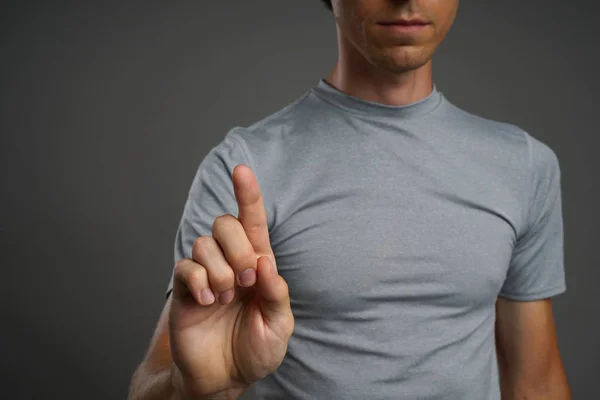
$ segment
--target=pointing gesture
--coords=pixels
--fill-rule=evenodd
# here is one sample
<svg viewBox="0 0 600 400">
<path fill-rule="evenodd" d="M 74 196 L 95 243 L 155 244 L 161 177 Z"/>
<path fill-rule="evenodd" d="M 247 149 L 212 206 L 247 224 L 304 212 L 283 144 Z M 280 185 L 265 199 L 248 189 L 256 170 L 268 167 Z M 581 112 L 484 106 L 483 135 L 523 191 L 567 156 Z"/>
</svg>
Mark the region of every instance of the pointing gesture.
<svg viewBox="0 0 600 400">
<path fill-rule="evenodd" d="M 287 284 L 277 272 L 276 261 L 270 243 L 266 213 L 259 185 L 251 169 L 244 165 L 237 165 L 233 172 L 233 183 L 239 214 L 237 218 L 228 214 L 217 217 L 212 224 L 212 236 L 201 236 L 194 242 L 191 259 L 181 259 L 175 266 L 172 302 L 169 317 L 170 346 L 175 367 L 174 380 L 180 391 L 186 396 L 202 398 L 230 391 L 243 391 L 247 386 L 273 372 L 283 361 L 294 326 Z"/>
<path fill-rule="evenodd" d="M 234 171 L 233 181 L 235 194 L 239 210 L 239 214 L 238 218 L 243 227 L 248 239 L 252 245 L 256 254 L 267 256 L 274 262 L 274 256 L 271 249 L 267 223 L 267 219 L 262 197 L 258 184 L 251 170 L 245 166 L 237 166 Z"/>
</svg>

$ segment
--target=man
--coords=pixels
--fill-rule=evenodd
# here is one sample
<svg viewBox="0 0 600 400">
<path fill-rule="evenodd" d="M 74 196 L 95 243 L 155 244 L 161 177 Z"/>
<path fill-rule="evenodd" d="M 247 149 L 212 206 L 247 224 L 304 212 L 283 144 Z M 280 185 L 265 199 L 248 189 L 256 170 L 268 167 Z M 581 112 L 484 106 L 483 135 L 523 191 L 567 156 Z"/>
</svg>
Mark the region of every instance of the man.
<svg viewBox="0 0 600 400">
<path fill-rule="evenodd" d="M 130 399 L 232 399 L 240 397 L 262 399 L 505 399 L 570 399 L 570 392 L 558 349 L 550 298 L 565 291 L 559 161 L 552 149 L 516 126 L 480 118 L 456 107 L 438 91 L 432 80 L 431 58 L 454 21 L 459 0 L 335 0 L 329 4 L 337 24 L 339 59 L 332 72 L 295 102 L 248 128 L 234 128 L 203 160 L 193 181 L 176 238 L 175 265 L 166 303 L 147 354 L 132 378 Z"/>
</svg>

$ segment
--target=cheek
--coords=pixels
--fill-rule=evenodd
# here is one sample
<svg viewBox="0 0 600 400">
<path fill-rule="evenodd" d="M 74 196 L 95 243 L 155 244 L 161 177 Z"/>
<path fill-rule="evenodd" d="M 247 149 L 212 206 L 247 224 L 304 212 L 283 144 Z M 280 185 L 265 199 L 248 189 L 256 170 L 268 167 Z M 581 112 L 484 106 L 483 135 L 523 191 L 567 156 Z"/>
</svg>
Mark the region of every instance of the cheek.
<svg viewBox="0 0 600 400">
<path fill-rule="evenodd" d="M 348 1 L 346 2 L 342 1 L 336 13 L 342 20 L 344 25 L 351 28 L 356 32 L 362 31 L 365 25 L 371 23 L 376 19 L 375 15 L 379 12 L 381 16 L 381 6 L 377 6 L 377 1 L 372 2 L 363 0 L 361 1 Z"/>
<path fill-rule="evenodd" d="M 448 32 L 453 23 L 456 16 L 457 11 L 457 7 L 458 1 L 448 1 L 446 2 L 442 1 L 440 5 L 436 9 L 434 17 L 437 22 L 438 28 L 437 28 L 439 35 L 444 36 Z"/>
<path fill-rule="evenodd" d="M 368 46 L 372 44 L 374 33 L 370 27 L 367 18 L 357 14 L 345 15 L 342 19 L 338 19 L 338 22 L 345 36 L 352 42 L 360 47 Z"/>
</svg>

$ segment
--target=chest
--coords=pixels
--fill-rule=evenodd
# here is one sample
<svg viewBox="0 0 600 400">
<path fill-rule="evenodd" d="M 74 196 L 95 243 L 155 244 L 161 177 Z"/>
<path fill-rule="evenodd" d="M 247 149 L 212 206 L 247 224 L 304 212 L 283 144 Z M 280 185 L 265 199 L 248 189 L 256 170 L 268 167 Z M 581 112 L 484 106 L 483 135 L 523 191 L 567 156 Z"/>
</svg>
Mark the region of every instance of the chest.
<svg viewBox="0 0 600 400">
<path fill-rule="evenodd" d="M 383 303 L 423 304 L 464 309 L 486 302 L 493 303 L 504 281 L 511 257 L 515 234 L 511 219 L 518 211 L 514 205 L 513 193 L 497 184 L 491 177 L 462 170 L 457 166 L 455 171 L 449 171 L 447 166 L 408 164 L 399 163 L 380 153 L 380 158 L 351 175 L 345 174 L 342 160 L 320 170 L 323 174 L 303 181 L 305 195 L 290 203 L 270 236 L 279 271 L 289 285 L 292 304 L 297 315 L 318 313 L 321 317 L 335 317 L 343 313 L 361 313 Z"/>
</svg>

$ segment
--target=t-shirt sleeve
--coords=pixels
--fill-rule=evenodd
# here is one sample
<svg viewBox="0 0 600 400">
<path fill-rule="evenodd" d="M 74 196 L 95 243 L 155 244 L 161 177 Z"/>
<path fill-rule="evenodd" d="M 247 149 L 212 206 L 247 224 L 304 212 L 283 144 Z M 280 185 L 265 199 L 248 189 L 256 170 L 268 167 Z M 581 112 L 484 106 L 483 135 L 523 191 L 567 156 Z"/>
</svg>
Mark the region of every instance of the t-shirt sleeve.
<svg viewBox="0 0 600 400">
<path fill-rule="evenodd" d="M 561 192 L 561 173 L 558 159 L 552 149 L 542 142 L 526 134 L 529 145 L 529 166 L 524 209 L 524 222 L 522 231 L 517 237 L 506 279 L 499 295 L 508 299 L 528 301 L 546 298 L 560 294 L 566 291 L 564 263 L 563 226 Z"/>
<path fill-rule="evenodd" d="M 191 252 L 193 244 L 197 238 L 201 236 L 212 235 L 212 224 L 216 217 L 226 214 L 238 216 L 238 208 L 233 187 L 232 177 L 233 169 L 240 164 L 250 165 L 239 139 L 234 135 L 232 130 L 224 137 L 222 141 L 210 150 L 201 162 L 193 179 L 176 233 L 174 247 L 174 263 L 183 258 L 191 258 Z M 165 294 L 167 298 L 173 287 L 173 270 Z"/>
</svg>

